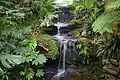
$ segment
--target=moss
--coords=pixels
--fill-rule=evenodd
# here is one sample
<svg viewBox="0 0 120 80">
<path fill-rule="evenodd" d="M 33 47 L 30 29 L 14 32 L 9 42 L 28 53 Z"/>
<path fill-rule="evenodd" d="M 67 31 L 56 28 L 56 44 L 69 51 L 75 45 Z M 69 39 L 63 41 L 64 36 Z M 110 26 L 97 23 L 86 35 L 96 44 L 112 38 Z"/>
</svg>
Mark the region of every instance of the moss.
<svg viewBox="0 0 120 80">
<path fill-rule="evenodd" d="M 73 32 L 72 30 L 72 37 L 75 38 L 79 38 L 80 36 L 80 32 L 78 30 L 74 30 Z"/>
<path fill-rule="evenodd" d="M 41 31 L 39 30 L 35 30 L 31 32 L 31 34 L 35 35 L 35 36 L 37 40 L 37 46 L 38 44 L 37 50 L 41 52 L 39 53 L 44 53 L 47 58 L 50 58 L 55 59 L 58 52 L 57 43 L 55 40 L 54 41 L 50 35 L 41 33 Z"/>
<path fill-rule="evenodd" d="M 77 24 L 82 24 L 83 22 L 83 20 L 81 19 L 74 19 L 70 22 Z"/>
<path fill-rule="evenodd" d="M 44 46 L 47 50 L 48 48 L 48 52 L 45 52 L 45 55 L 49 58 L 55 59 L 53 58 L 55 58 L 58 52 L 56 51 L 58 51 L 56 43 L 56 41 L 52 39 L 49 35 L 45 34 L 41 34 L 40 36 L 39 34 L 38 43 L 38 44 Z"/>
</svg>

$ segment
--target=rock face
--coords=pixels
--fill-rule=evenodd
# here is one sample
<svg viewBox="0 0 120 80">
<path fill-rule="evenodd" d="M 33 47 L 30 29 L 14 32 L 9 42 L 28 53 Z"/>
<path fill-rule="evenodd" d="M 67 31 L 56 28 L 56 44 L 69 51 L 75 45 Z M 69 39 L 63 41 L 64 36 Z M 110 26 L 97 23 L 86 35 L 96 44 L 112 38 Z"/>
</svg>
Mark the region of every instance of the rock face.
<svg viewBox="0 0 120 80">
<path fill-rule="evenodd" d="M 107 61 L 109 60 L 104 60 L 103 63 L 104 63 L 103 70 L 107 73 L 114 76 L 115 77 L 120 79 L 120 68 L 118 62 L 115 60 L 111 60 Z"/>
<path fill-rule="evenodd" d="M 67 53 L 66 56 L 66 63 L 70 65 L 67 66 L 72 65 L 76 65 L 78 63 L 76 63 L 78 55 L 79 56 L 75 46 L 75 42 L 71 41 L 70 40 L 67 44 L 67 48 L 68 46 L 66 53 Z"/>
<path fill-rule="evenodd" d="M 75 24 L 71 24 L 71 22 L 69 25 L 65 27 L 61 27 L 60 29 L 60 33 L 64 34 L 68 34 L 69 35 L 68 31 L 69 32 L 72 31 L 80 27 Z M 43 28 L 45 33 L 50 34 L 48 35 L 53 35 L 57 34 L 57 27 L 58 26 L 53 25 Z"/>
<path fill-rule="evenodd" d="M 69 24 L 69 25 L 65 27 L 61 27 L 60 32 L 64 34 L 65 34 L 74 30 L 80 27 L 75 24 Z"/>
<path fill-rule="evenodd" d="M 56 23 L 58 22 L 63 23 L 68 23 L 72 20 L 74 16 L 73 15 L 70 11 L 70 8 L 68 7 L 60 7 L 62 8 L 57 8 L 56 11 L 61 11 L 61 13 L 58 13 L 58 18 L 55 18 L 53 22 Z M 60 28 L 60 32 L 65 34 L 79 27 L 81 27 L 75 24 L 70 23 L 68 26 Z M 53 25 L 43 28 L 45 32 L 46 33 L 50 35 L 54 35 L 57 34 L 57 27 L 58 26 Z"/>
<path fill-rule="evenodd" d="M 44 76 L 45 80 L 51 80 L 54 74 L 55 75 L 57 73 L 58 63 L 58 58 L 55 60 L 53 60 L 49 59 L 45 65 L 45 70 L 44 68 L 45 72 L 44 70 L 45 74 Z"/>
<path fill-rule="evenodd" d="M 62 23 L 71 21 L 73 19 L 73 15 L 71 14 L 70 9 L 69 7 L 60 7 L 62 8 L 57 9 L 63 12 L 57 15 L 59 15 L 58 19 L 59 20 L 57 21 Z"/>
<path fill-rule="evenodd" d="M 53 25 L 43 28 L 45 33 L 50 34 L 48 35 L 53 35 L 57 34 L 57 27 Z"/>
</svg>

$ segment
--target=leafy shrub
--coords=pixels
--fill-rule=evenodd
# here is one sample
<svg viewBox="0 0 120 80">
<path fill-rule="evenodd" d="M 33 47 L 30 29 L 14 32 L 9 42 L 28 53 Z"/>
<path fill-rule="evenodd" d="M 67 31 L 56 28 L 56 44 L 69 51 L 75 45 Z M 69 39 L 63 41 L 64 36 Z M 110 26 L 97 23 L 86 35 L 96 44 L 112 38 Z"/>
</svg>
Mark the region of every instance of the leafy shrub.
<svg viewBox="0 0 120 80">
<path fill-rule="evenodd" d="M 83 24 L 84 26 L 84 30 L 86 31 L 86 35 L 89 37 L 91 37 L 91 35 L 94 35 L 93 29 L 92 25 L 93 23 L 100 14 L 104 12 L 102 12 L 104 9 L 104 1 L 96 0 L 88 0 L 82 1 L 84 0 L 78 0 L 80 1 L 76 1 L 70 6 L 74 9 L 72 11 L 75 16 L 73 20 L 71 20 L 75 23 L 79 24 Z"/>
<path fill-rule="evenodd" d="M 40 27 L 41 22 L 45 19 L 45 17 L 49 15 L 54 9 L 53 5 L 54 5 L 52 0 L 1 0 L 0 3 L 0 43 L 0 79 L 3 80 L 22 80 L 26 79 L 27 80 L 31 80 L 37 77 L 40 80 L 41 80 L 44 73 L 42 69 L 43 66 L 47 59 L 44 54 L 40 53 L 40 51 L 36 51 L 37 43 L 36 37 L 32 35 L 30 35 L 30 31 L 31 32 L 33 28 Z"/>
</svg>

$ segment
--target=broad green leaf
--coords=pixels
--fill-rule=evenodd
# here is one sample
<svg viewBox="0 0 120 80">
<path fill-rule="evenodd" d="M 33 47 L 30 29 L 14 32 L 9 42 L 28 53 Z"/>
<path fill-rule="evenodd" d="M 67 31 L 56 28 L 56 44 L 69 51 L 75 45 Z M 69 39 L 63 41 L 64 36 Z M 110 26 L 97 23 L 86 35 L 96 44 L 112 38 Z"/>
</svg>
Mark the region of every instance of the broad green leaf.
<svg viewBox="0 0 120 80">
<path fill-rule="evenodd" d="M 7 68 L 10 68 L 17 64 L 20 64 L 24 62 L 25 60 L 26 59 L 22 56 L 18 55 L 4 54 L 1 54 L 0 56 L 0 60 L 3 66 Z"/>
<path fill-rule="evenodd" d="M 29 80 L 33 79 L 33 77 L 35 74 L 35 72 L 31 71 L 27 73 L 26 78 Z"/>
<path fill-rule="evenodd" d="M 3 72 L 2 68 L 0 68 L 0 73 L 1 75 L 4 71 Z"/>
<path fill-rule="evenodd" d="M 39 78 L 45 75 L 44 74 L 44 73 L 42 69 L 38 69 L 36 75 L 36 77 L 40 77 Z"/>
<path fill-rule="evenodd" d="M 38 55 L 36 59 L 32 62 L 33 66 L 35 64 L 36 65 L 45 63 L 47 59 L 46 58 L 44 55 L 45 54 L 42 54 Z"/>
</svg>

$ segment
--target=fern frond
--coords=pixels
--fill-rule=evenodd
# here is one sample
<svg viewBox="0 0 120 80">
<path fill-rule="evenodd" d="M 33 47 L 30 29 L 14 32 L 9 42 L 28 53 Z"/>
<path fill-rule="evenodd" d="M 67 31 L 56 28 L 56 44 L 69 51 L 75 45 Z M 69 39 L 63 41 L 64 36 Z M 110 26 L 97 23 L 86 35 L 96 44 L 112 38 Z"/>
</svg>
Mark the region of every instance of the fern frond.
<svg viewBox="0 0 120 80">
<path fill-rule="evenodd" d="M 120 0 L 117 0 L 107 5 L 106 8 L 108 10 L 114 9 L 115 10 L 119 8 L 120 8 Z"/>
<path fill-rule="evenodd" d="M 97 18 L 97 20 L 93 23 L 92 28 L 93 26 L 93 31 L 96 32 L 98 32 L 102 34 L 105 32 L 112 33 L 117 30 L 117 25 L 114 25 L 114 22 L 120 22 L 120 11 L 113 11 L 115 12 L 105 13 L 103 14 Z"/>
</svg>

